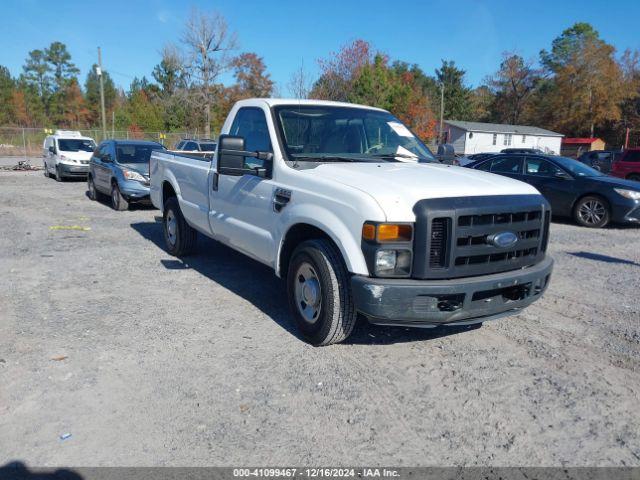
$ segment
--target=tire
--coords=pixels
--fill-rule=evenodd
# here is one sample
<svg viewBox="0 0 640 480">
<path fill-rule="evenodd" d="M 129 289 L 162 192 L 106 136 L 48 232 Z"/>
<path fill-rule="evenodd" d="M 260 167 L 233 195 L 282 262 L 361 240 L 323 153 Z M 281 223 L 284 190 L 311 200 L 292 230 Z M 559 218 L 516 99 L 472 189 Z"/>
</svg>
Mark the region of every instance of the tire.
<svg viewBox="0 0 640 480">
<path fill-rule="evenodd" d="M 129 209 L 129 203 L 122 195 L 116 182 L 112 183 L 111 200 L 111 205 L 113 209 L 119 211 L 124 211 Z"/>
<path fill-rule="evenodd" d="M 169 198 L 164 206 L 163 217 L 163 230 L 167 252 L 176 257 L 186 256 L 190 254 L 195 250 L 197 239 L 197 231 L 188 225 L 182 214 L 178 201 L 176 197 Z"/>
<path fill-rule="evenodd" d="M 627 177 L 628 180 L 640 182 L 640 175 L 638 174 L 632 174 Z"/>
<path fill-rule="evenodd" d="M 87 178 L 87 188 L 88 196 L 91 200 L 95 201 L 99 199 L 99 194 L 95 186 L 95 183 L 92 176 L 90 174 Z"/>
<path fill-rule="evenodd" d="M 330 241 L 322 239 L 304 241 L 293 251 L 287 274 L 287 290 L 291 312 L 301 333 L 308 342 L 316 346 L 324 346 L 344 341 L 351 333 L 355 325 L 357 317 L 351 293 L 350 277 L 339 251 Z"/>
<path fill-rule="evenodd" d="M 64 178 L 60 170 L 60 169 L 59 165 L 56 165 L 55 170 L 55 180 L 58 182 L 63 182 L 64 180 Z"/>
<path fill-rule="evenodd" d="M 590 195 L 582 198 L 577 202 L 574 208 L 574 219 L 578 225 L 590 228 L 603 228 L 609 223 L 611 215 L 608 202 L 600 196 Z"/>
</svg>

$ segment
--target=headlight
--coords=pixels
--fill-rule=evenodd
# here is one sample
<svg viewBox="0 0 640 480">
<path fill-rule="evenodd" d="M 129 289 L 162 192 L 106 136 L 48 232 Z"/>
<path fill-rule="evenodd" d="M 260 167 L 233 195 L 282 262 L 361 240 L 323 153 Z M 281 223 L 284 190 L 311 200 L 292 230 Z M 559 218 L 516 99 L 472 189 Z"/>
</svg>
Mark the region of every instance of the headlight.
<svg viewBox="0 0 640 480">
<path fill-rule="evenodd" d="M 146 182 L 146 180 L 144 176 L 143 176 L 139 173 L 134 171 L 123 169 L 123 174 L 126 180 L 133 180 L 142 182 Z"/>
<path fill-rule="evenodd" d="M 362 229 L 362 248 L 370 271 L 373 275 L 381 277 L 409 277 L 411 273 L 413 240 L 413 225 L 409 223 L 387 223 L 365 222 Z"/>
<path fill-rule="evenodd" d="M 375 257 L 375 274 L 378 276 L 409 276 L 411 269 L 411 259 L 412 255 L 410 250 L 385 250 L 377 250 Z"/>
<path fill-rule="evenodd" d="M 615 191 L 622 196 L 629 199 L 636 200 L 640 200 L 640 191 L 629 190 L 620 188 L 614 188 Z"/>
</svg>

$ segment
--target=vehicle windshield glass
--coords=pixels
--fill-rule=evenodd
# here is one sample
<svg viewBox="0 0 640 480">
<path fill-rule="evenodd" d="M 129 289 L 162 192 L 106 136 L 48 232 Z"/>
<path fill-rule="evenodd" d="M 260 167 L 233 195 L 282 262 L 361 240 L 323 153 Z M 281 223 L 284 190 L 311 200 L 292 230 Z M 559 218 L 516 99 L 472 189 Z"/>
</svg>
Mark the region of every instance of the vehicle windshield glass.
<svg viewBox="0 0 640 480">
<path fill-rule="evenodd" d="M 93 152 L 96 147 L 95 141 L 88 139 L 58 139 L 58 147 L 60 151 L 71 152 Z"/>
<path fill-rule="evenodd" d="M 275 108 L 277 122 L 289 160 L 322 161 L 337 160 L 366 161 L 420 161 L 425 162 L 436 161 L 432 153 L 409 129 L 393 116 L 386 112 L 361 108 L 332 106 L 290 105 Z"/>
<path fill-rule="evenodd" d="M 564 157 L 553 157 L 553 160 L 559 164 L 562 167 L 567 170 L 573 175 L 579 177 L 590 177 L 603 176 L 603 173 L 580 162 L 576 160 L 570 158 Z"/>
<path fill-rule="evenodd" d="M 125 164 L 144 164 L 149 162 L 152 151 L 157 150 L 163 150 L 166 148 L 161 145 L 150 145 L 128 144 L 117 144 L 116 149 L 116 159 L 118 163 Z"/>
<path fill-rule="evenodd" d="M 216 145 L 216 143 L 200 143 L 200 147 L 201 151 L 211 152 L 215 151 Z"/>
</svg>

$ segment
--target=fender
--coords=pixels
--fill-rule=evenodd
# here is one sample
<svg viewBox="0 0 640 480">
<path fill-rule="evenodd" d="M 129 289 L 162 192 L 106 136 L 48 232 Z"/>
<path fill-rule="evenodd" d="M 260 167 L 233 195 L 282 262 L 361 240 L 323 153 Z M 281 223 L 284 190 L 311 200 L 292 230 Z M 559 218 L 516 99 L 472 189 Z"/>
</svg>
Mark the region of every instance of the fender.
<svg viewBox="0 0 640 480">
<path fill-rule="evenodd" d="M 168 182 L 172 187 L 175 193 L 181 208 L 182 208 L 182 197 L 180 189 L 179 183 L 175 177 L 174 173 L 170 170 L 166 169 L 163 169 L 163 179 L 161 185 L 160 196 L 161 202 L 161 211 L 164 211 L 163 192 L 164 183 Z"/>
<path fill-rule="evenodd" d="M 356 274 L 368 276 L 369 274 L 365 259 L 358 239 L 354 238 L 354 234 L 340 218 L 328 209 L 312 204 L 299 204 L 288 207 L 283 213 L 281 221 L 277 223 L 275 235 L 278 238 L 274 269 L 277 276 L 281 278 L 280 265 L 280 257 L 286 235 L 292 227 L 298 224 L 309 224 L 325 232 L 338 247 L 349 272 Z"/>
</svg>

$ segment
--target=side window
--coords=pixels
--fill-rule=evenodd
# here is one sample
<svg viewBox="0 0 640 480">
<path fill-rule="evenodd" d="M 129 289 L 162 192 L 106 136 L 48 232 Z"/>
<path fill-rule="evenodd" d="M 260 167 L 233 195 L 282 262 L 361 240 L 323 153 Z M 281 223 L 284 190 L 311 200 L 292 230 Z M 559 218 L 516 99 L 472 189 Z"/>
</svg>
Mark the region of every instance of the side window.
<svg viewBox="0 0 640 480">
<path fill-rule="evenodd" d="M 476 167 L 476 169 L 484 171 L 489 172 L 491 167 L 492 161 L 490 160 L 488 160 Z"/>
<path fill-rule="evenodd" d="M 195 142 L 186 142 L 184 145 L 183 150 L 188 151 L 196 151 L 198 150 L 197 146 Z"/>
<path fill-rule="evenodd" d="M 184 141 L 180 141 L 180 143 L 179 141 L 175 148 L 177 150 L 183 150 L 183 147 L 185 143 Z"/>
<path fill-rule="evenodd" d="M 521 174 L 522 157 L 518 156 L 505 156 L 497 158 L 492 161 L 491 170 L 489 170 L 493 173 Z"/>
<path fill-rule="evenodd" d="M 108 160 L 108 144 L 104 143 L 98 147 L 98 152 L 97 157 L 101 160 Z"/>
<path fill-rule="evenodd" d="M 531 176 L 552 177 L 558 173 L 562 173 L 561 169 L 550 162 L 541 158 L 530 157 L 532 158 L 527 158 L 526 167 L 526 174 Z"/>
<path fill-rule="evenodd" d="M 622 160 L 626 162 L 640 162 L 640 150 L 635 150 L 631 151 L 628 151 L 626 155 L 624 156 Z"/>
<path fill-rule="evenodd" d="M 230 135 L 239 136 L 245 138 L 245 149 L 248 151 L 272 152 L 271 140 L 269 134 L 265 115 L 262 109 L 254 107 L 246 107 L 240 109 L 236 115 L 230 130 Z M 264 160 L 249 157 L 245 157 L 245 168 L 259 168 L 264 167 Z"/>
</svg>

